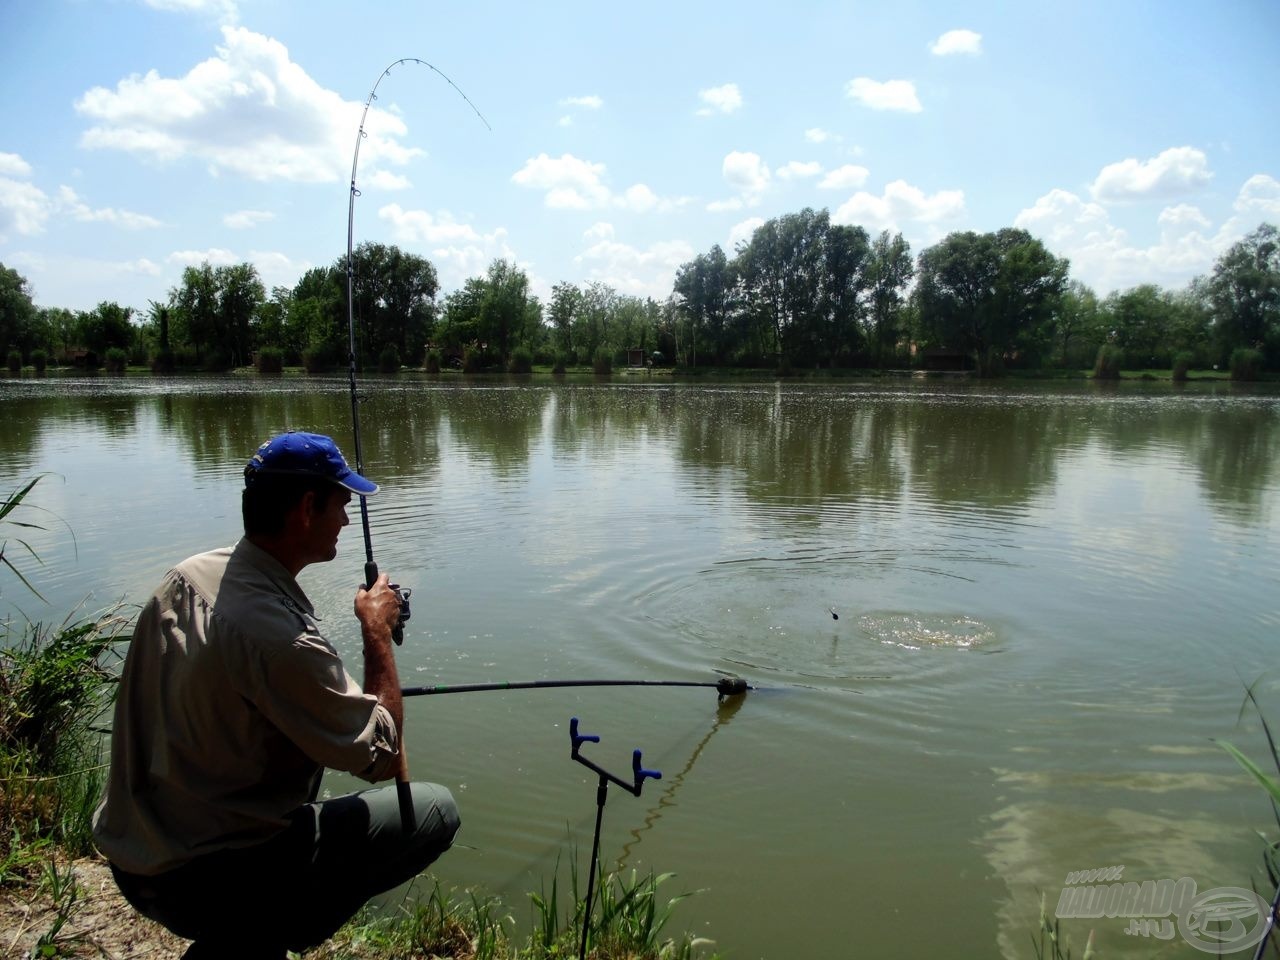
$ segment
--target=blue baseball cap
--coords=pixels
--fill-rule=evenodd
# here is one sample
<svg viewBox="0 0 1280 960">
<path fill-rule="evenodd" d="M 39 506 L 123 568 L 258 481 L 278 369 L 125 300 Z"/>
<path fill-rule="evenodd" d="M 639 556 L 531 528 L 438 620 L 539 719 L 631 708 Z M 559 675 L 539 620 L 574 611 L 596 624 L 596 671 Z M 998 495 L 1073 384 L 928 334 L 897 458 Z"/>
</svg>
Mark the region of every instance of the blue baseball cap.
<svg viewBox="0 0 1280 960">
<path fill-rule="evenodd" d="M 272 438 L 262 444 L 245 467 L 245 478 L 247 486 L 254 476 L 261 474 L 310 476 L 328 480 L 362 496 L 378 493 L 379 486 L 353 471 L 346 461 L 333 439 L 323 435 L 301 432 L 288 432 Z"/>
</svg>

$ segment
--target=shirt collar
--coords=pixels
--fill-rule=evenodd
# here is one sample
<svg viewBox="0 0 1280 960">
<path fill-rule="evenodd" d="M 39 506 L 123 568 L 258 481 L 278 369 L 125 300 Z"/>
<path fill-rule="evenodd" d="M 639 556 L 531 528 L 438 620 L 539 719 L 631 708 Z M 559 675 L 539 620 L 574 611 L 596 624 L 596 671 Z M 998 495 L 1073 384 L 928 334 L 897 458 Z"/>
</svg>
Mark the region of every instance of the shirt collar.
<svg viewBox="0 0 1280 960">
<path fill-rule="evenodd" d="M 247 537 L 242 537 L 233 548 L 233 555 L 242 559 L 267 577 L 275 584 L 308 615 L 314 617 L 315 613 L 313 605 L 296 580 L 276 558 L 250 541 Z"/>
</svg>

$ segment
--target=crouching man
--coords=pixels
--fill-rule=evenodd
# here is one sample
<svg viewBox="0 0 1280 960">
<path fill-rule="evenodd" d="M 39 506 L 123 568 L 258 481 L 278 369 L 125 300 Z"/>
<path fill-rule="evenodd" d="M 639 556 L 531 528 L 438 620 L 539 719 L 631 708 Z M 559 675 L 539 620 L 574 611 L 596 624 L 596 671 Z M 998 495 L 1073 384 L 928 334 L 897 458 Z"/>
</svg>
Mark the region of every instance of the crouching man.
<svg viewBox="0 0 1280 960">
<path fill-rule="evenodd" d="M 323 769 L 345 770 L 373 783 L 390 780 L 400 768 L 401 696 L 391 642 L 401 603 L 384 573 L 371 588 L 356 591 L 355 611 L 363 636 L 364 688 L 357 684 L 322 631 L 296 577 L 308 564 L 333 560 L 352 494 L 373 495 L 379 487 L 351 470 L 330 437 L 288 432 L 264 443 L 246 466 L 242 507 L 245 536 L 234 546 L 191 557 L 171 570 L 138 617 L 115 705 L 109 779 L 94 821 L 95 842 L 109 861 L 120 890 L 139 912 L 193 942 L 185 958 L 279 958 L 325 941 L 370 898 L 417 875 L 449 848 L 461 822 L 449 790 L 431 783 L 412 783 L 414 829 L 406 836 L 394 785 L 318 801 Z"/>
</svg>

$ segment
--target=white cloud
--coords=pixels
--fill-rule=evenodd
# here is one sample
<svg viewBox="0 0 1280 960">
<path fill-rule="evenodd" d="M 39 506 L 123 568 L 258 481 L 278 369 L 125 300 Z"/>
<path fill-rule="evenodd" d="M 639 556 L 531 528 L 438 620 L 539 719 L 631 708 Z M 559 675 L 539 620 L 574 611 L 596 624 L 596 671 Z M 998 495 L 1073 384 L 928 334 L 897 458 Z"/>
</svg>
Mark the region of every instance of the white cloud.
<svg viewBox="0 0 1280 960">
<path fill-rule="evenodd" d="M 250 229 L 261 223 L 268 222 L 275 219 L 275 214 L 267 211 L 247 210 L 242 210 L 225 215 L 222 222 L 227 227 L 233 229 Z"/>
<path fill-rule="evenodd" d="M 588 280 L 603 282 L 620 292 L 636 296 L 647 296 L 660 301 L 670 294 L 677 268 L 695 256 L 692 246 L 684 241 L 659 242 L 643 249 L 617 242 L 610 237 L 600 239 L 574 259 L 588 268 Z"/>
<path fill-rule="evenodd" d="M 865 192 L 858 192 L 838 208 L 832 216 L 832 221 L 836 223 L 864 226 L 873 232 L 885 229 L 898 231 L 900 223 L 907 222 L 929 224 L 959 218 L 966 210 L 963 190 L 943 190 L 930 195 L 902 180 L 896 180 L 886 185 L 883 195 L 878 196 Z"/>
<path fill-rule="evenodd" d="M 735 251 L 739 245 L 749 242 L 755 230 L 766 222 L 762 217 L 752 217 L 740 222 L 732 227 L 729 233 L 728 240 L 729 250 Z"/>
<path fill-rule="evenodd" d="M 0 152 L 0 176 L 11 177 L 29 177 L 32 171 L 30 165 L 17 154 Z"/>
<path fill-rule="evenodd" d="M 734 151 L 726 155 L 722 164 L 722 174 L 725 180 L 740 193 L 745 203 L 752 204 L 758 202 L 760 197 L 770 184 L 771 173 L 769 168 L 757 153 Z"/>
<path fill-rule="evenodd" d="M 610 191 L 602 182 L 606 165 L 583 160 L 567 153 L 555 159 L 544 153 L 527 161 L 510 179 L 517 185 L 546 191 L 545 203 L 549 207 L 559 209 L 588 209 L 608 206 Z"/>
<path fill-rule="evenodd" d="M 865 77 L 859 77 L 849 82 L 846 87 L 846 97 L 860 102 L 871 109 L 900 111 L 915 113 L 921 112 L 923 108 L 919 100 L 913 82 L 905 80 L 893 80 L 878 82 Z"/>
<path fill-rule="evenodd" d="M 45 193 L 33 184 L 0 176 L 0 241 L 6 240 L 12 234 L 27 236 L 41 233 L 53 210 L 53 203 Z"/>
<path fill-rule="evenodd" d="M 806 162 L 790 161 L 776 171 L 777 178 L 785 180 L 811 178 L 819 175 L 822 171 L 822 165 L 815 161 Z"/>
<path fill-rule="evenodd" d="M 858 165 L 846 164 L 835 170 L 831 171 L 819 182 L 818 187 L 825 189 L 856 189 L 864 186 L 869 175 L 869 169 Z"/>
<path fill-rule="evenodd" d="M 160 221 L 147 215 L 113 208 L 92 209 L 75 192 L 71 187 L 63 185 L 59 191 L 56 208 L 59 212 L 63 212 L 79 222 L 101 222 L 113 224 L 128 229 L 139 229 L 154 228 L 161 225 Z"/>
<path fill-rule="evenodd" d="M 204 161 L 212 175 L 231 174 L 259 181 L 339 182 L 347 178 L 351 152 L 362 107 L 317 84 L 289 55 L 287 48 L 278 41 L 246 29 L 224 26 L 216 55 L 194 66 L 183 77 L 165 78 L 154 70 L 120 79 L 114 90 L 94 86 L 75 102 L 75 109 L 91 123 L 82 135 L 80 145 L 92 149 L 115 149 L 135 154 L 149 162 L 170 163 L 185 159 Z M 408 129 L 394 112 L 372 107 L 367 115 L 361 154 L 367 163 L 403 165 L 424 152 L 401 143 Z"/>
<path fill-rule="evenodd" d="M 1146 246 L 1134 243 L 1126 231 L 1111 222 L 1108 210 L 1099 203 L 1087 201 L 1066 190 L 1054 189 L 1017 215 L 1013 224 L 1039 236 L 1054 253 L 1071 259 L 1072 274 L 1103 294 L 1149 282 L 1176 288 L 1211 270 L 1216 258 L 1257 223 L 1246 217 L 1232 216 L 1215 231 L 1205 214 L 1194 206 L 1181 204 L 1164 208 L 1157 217 L 1158 239 Z M 1241 188 L 1235 209 L 1259 187 L 1254 177 Z"/>
<path fill-rule="evenodd" d="M 1151 196 L 1160 197 L 1189 193 L 1207 184 L 1212 177 L 1204 152 L 1191 147 L 1169 148 L 1147 162 L 1131 158 L 1104 167 L 1089 190 L 1096 200 L 1108 201 L 1125 200 Z"/>
<path fill-rule="evenodd" d="M 1162 209 L 1157 222 L 1163 227 L 1176 228 L 1186 226 L 1197 226 L 1207 229 L 1211 227 L 1211 223 L 1198 207 L 1186 204 L 1180 204 Z"/>
<path fill-rule="evenodd" d="M 1257 215 L 1266 218 L 1280 218 L 1280 182 L 1268 175 L 1256 174 L 1248 179 L 1241 189 L 1234 204 L 1234 209 L 1243 215 Z"/>
<path fill-rule="evenodd" d="M 666 211 L 688 203 L 687 198 L 661 198 L 645 184 L 635 184 L 616 194 L 604 183 L 605 165 L 586 161 L 567 153 L 555 159 L 544 153 L 528 161 L 511 179 L 516 185 L 545 191 L 544 203 L 548 208 L 584 210 L 618 208 L 635 212 Z"/>
<path fill-rule="evenodd" d="M 722 86 L 700 90 L 698 95 L 700 100 L 707 105 L 697 111 L 698 115 L 705 116 L 716 113 L 729 114 L 741 108 L 743 104 L 743 99 L 736 83 L 729 83 Z"/>
<path fill-rule="evenodd" d="M 982 35 L 971 30 L 965 29 L 955 29 L 944 33 L 929 47 L 932 54 L 939 56 L 943 56 L 959 54 L 978 55 L 982 52 L 981 47 Z"/>
<path fill-rule="evenodd" d="M 612 224 L 603 221 L 595 223 L 590 229 L 584 231 L 583 237 L 589 240 L 602 240 L 611 239 L 615 234 L 615 230 Z"/>
<path fill-rule="evenodd" d="M 119 266 L 122 272 L 147 276 L 159 276 L 162 271 L 160 266 L 147 258 L 143 257 L 132 261 L 123 262 Z"/>
<path fill-rule="evenodd" d="M 705 208 L 708 212 L 716 213 L 741 210 L 744 204 L 740 198 L 734 197 L 726 199 L 708 202 Z"/>
<path fill-rule="evenodd" d="M 596 95 L 586 95 L 588 96 L 568 97 L 559 101 L 560 106 L 575 106 L 593 110 L 597 110 L 603 107 L 603 102 L 602 98 Z"/>
<path fill-rule="evenodd" d="M 369 181 L 372 186 L 381 190 L 394 191 L 407 189 L 412 186 L 411 181 L 405 176 L 382 169 L 379 169 L 372 174 Z"/>
<path fill-rule="evenodd" d="M 215 267 L 235 265 L 243 261 L 232 252 L 221 248 L 210 248 L 206 250 L 183 250 L 171 252 L 165 259 L 167 263 L 182 266 L 199 266 L 206 262 Z"/>
<path fill-rule="evenodd" d="M 500 227 L 488 233 L 482 233 L 469 224 L 458 222 L 448 211 L 435 215 L 423 210 L 407 210 L 394 203 L 379 208 L 378 217 L 391 225 L 393 241 L 403 244 L 412 244 L 426 248 L 427 254 L 439 271 L 442 285 L 460 287 L 468 277 L 482 274 L 494 259 L 501 258 L 516 261 L 516 255 L 507 242 L 507 229 Z"/>
<path fill-rule="evenodd" d="M 221 23 L 232 24 L 238 21 L 238 5 L 236 0 L 144 0 L 145 4 L 153 9 L 190 14 L 204 14 L 212 16 Z"/>
<path fill-rule="evenodd" d="M 805 130 L 804 136 L 807 141 L 812 143 L 819 144 L 826 142 L 833 139 L 833 134 L 826 130 L 821 128 L 810 128 Z"/>
<path fill-rule="evenodd" d="M 252 250 L 249 259 L 255 266 L 264 285 L 269 293 L 274 286 L 294 286 L 301 275 L 314 266 L 308 260 L 296 260 L 284 253 L 276 251 L 262 251 Z"/>
<path fill-rule="evenodd" d="M 656 194 L 645 184 L 635 184 L 627 189 L 620 198 L 615 198 L 615 205 L 637 212 L 647 212 L 657 207 L 660 201 Z"/>
<path fill-rule="evenodd" d="M 564 115 L 557 120 L 557 126 L 566 127 L 572 126 L 574 121 L 572 115 Z"/>
</svg>

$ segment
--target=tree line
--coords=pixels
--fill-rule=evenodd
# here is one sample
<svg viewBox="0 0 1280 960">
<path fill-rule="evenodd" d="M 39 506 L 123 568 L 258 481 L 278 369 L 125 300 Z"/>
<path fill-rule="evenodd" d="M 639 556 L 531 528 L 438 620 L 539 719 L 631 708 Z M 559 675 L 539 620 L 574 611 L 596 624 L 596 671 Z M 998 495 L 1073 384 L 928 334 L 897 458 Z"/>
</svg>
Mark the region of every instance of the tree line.
<svg viewBox="0 0 1280 960">
<path fill-rule="evenodd" d="M 470 369 L 527 370 L 534 364 L 610 366 L 635 351 L 648 361 L 694 367 L 815 368 L 966 367 L 991 376 L 1003 370 L 1082 369 L 1103 361 L 1132 368 L 1225 367 L 1246 359 L 1253 369 L 1280 370 L 1280 230 L 1266 222 L 1220 255 L 1211 272 L 1174 291 L 1149 283 L 1101 297 L 1070 275 L 1068 263 L 1023 229 L 1009 228 L 987 233 L 955 232 L 914 256 L 901 233 L 882 232 L 873 238 L 861 227 L 832 223 L 827 211 L 806 209 L 762 223 L 730 258 L 718 244 L 678 267 L 670 295 L 661 301 L 626 295 L 603 283 L 556 283 L 546 304 L 531 292 L 528 274 L 503 258 L 444 297 L 431 261 L 391 245 L 363 243 L 353 251 L 351 272 L 358 357 L 385 370 L 452 363 Z M 253 264 L 188 266 L 166 299 L 141 312 L 109 301 L 87 311 L 35 307 L 25 277 L 0 264 L 0 345 L 8 345 L 10 369 L 56 357 L 64 362 L 151 364 L 152 369 L 226 369 L 264 360 L 320 371 L 342 364 L 349 353 L 346 256 L 306 272 L 293 287 L 265 288 Z"/>
</svg>

